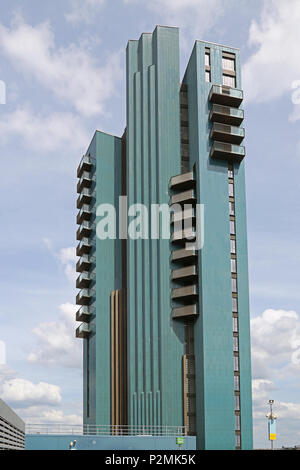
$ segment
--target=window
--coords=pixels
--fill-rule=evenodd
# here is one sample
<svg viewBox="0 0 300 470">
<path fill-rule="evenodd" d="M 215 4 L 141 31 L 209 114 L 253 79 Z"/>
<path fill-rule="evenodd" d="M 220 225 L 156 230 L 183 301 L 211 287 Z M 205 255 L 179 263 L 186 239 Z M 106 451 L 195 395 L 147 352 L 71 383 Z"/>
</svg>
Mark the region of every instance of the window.
<svg viewBox="0 0 300 470">
<path fill-rule="evenodd" d="M 233 313 L 237 313 L 238 309 L 237 306 L 238 308 L 237 302 L 237 298 L 233 297 L 232 300 L 232 309 Z"/>
<path fill-rule="evenodd" d="M 240 447 L 241 445 L 241 439 L 239 434 L 236 434 L 235 437 L 235 443 L 236 447 Z"/>
<path fill-rule="evenodd" d="M 236 411 L 240 411 L 240 397 L 239 395 L 235 395 L 235 409 Z"/>
<path fill-rule="evenodd" d="M 235 336 L 233 338 L 233 350 L 234 352 L 238 352 L 239 350 L 238 338 L 239 337 Z"/>
<path fill-rule="evenodd" d="M 234 372 L 238 372 L 239 370 L 239 360 L 238 356 L 234 356 Z"/>
<path fill-rule="evenodd" d="M 205 71 L 205 80 L 206 82 L 210 82 L 210 72 L 209 71 Z"/>
<path fill-rule="evenodd" d="M 230 197 L 234 197 L 234 187 L 233 183 L 229 183 L 229 195 Z"/>
<path fill-rule="evenodd" d="M 235 293 L 237 292 L 237 280 L 236 278 L 232 278 L 232 292 Z"/>
<path fill-rule="evenodd" d="M 228 169 L 228 178 L 234 178 L 233 168 L 231 164 Z"/>
<path fill-rule="evenodd" d="M 236 259 L 231 259 L 231 273 L 236 273 Z"/>
<path fill-rule="evenodd" d="M 208 66 L 209 68 L 210 64 L 210 55 L 207 51 L 205 54 L 205 66 Z"/>
<path fill-rule="evenodd" d="M 235 88 L 236 84 L 235 81 L 235 77 L 230 75 L 223 74 L 223 85 L 228 86 L 232 88 Z"/>
<path fill-rule="evenodd" d="M 231 254 L 235 254 L 236 252 L 236 241 L 234 240 L 230 240 L 231 252 Z"/>
<path fill-rule="evenodd" d="M 222 59 L 222 68 L 226 70 L 235 71 L 235 61 L 232 57 L 232 59 L 224 57 Z"/>
<path fill-rule="evenodd" d="M 238 333 L 238 319 L 237 317 L 233 317 L 233 333 Z"/>
<path fill-rule="evenodd" d="M 240 415 L 236 414 L 238 415 L 235 415 L 235 427 L 236 431 L 239 431 L 240 429 Z"/>
<path fill-rule="evenodd" d="M 229 212 L 230 216 L 234 216 L 235 214 L 235 206 L 233 202 L 229 202 Z"/>
<path fill-rule="evenodd" d="M 239 376 L 235 375 L 234 378 L 234 389 L 235 391 L 239 391 Z"/>
<path fill-rule="evenodd" d="M 230 221 L 230 233 L 231 235 L 235 235 L 235 221 L 231 220 Z"/>
</svg>

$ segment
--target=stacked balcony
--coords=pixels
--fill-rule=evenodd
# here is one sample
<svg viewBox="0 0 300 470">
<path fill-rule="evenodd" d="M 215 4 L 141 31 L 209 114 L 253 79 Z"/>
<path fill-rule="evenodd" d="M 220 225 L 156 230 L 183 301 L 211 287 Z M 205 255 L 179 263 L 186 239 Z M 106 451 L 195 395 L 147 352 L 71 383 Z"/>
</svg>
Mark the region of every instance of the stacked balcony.
<svg viewBox="0 0 300 470">
<path fill-rule="evenodd" d="M 209 95 L 209 100 L 212 104 L 209 117 L 212 123 L 210 134 L 210 138 L 212 143 L 210 154 L 211 159 L 220 159 L 240 163 L 245 156 L 245 149 L 241 144 L 245 136 L 244 129 L 240 127 L 244 118 L 244 111 L 239 108 L 243 100 L 243 91 L 225 86 L 213 85 Z"/>
<path fill-rule="evenodd" d="M 92 179 L 91 175 L 92 165 L 90 157 L 85 155 L 82 158 L 77 170 L 78 183 L 77 184 L 77 190 L 78 194 L 77 203 L 78 212 L 76 221 L 79 226 L 77 230 L 77 239 L 79 242 L 76 249 L 76 254 L 80 257 L 76 265 L 76 271 L 80 273 L 76 281 L 76 288 L 81 289 L 76 297 L 76 304 L 80 306 L 76 314 L 76 321 L 80 321 L 84 322 L 76 329 L 76 337 L 81 338 L 87 338 L 90 333 L 89 320 L 90 322 L 90 315 L 91 289 L 90 290 L 91 282 L 90 272 L 91 266 L 91 258 L 90 254 L 91 248 L 91 242 L 90 238 L 91 232 L 91 218 L 92 214 L 90 206 L 92 199 L 91 187 L 92 183 Z"/>
<path fill-rule="evenodd" d="M 198 296 L 197 285 L 198 281 L 197 266 L 197 251 L 193 248 L 187 248 L 184 244 L 194 242 L 196 235 L 196 180 L 193 172 L 189 172 L 172 177 L 170 181 L 170 189 L 172 192 L 170 203 L 171 206 L 176 207 L 176 211 L 172 212 L 171 221 L 173 228 L 173 232 L 171 238 L 173 249 L 171 257 L 172 268 L 171 279 L 173 283 L 171 298 L 173 305 L 173 318 L 186 320 L 188 317 L 193 318 L 198 314 Z"/>
</svg>

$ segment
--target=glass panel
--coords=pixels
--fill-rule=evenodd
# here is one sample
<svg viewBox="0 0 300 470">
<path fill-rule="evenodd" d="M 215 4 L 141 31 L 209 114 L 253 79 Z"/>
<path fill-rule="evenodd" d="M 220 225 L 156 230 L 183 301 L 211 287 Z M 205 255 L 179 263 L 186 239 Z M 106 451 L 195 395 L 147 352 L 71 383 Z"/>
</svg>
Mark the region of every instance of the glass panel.
<svg viewBox="0 0 300 470">
<path fill-rule="evenodd" d="M 239 358 L 236 356 L 234 356 L 234 371 L 237 372 L 239 371 Z"/>
<path fill-rule="evenodd" d="M 234 389 L 235 391 L 239 391 L 239 376 L 234 376 Z"/>
<path fill-rule="evenodd" d="M 235 336 L 233 338 L 233 350 L 234 352 L 238 352 L 239 351 L 238 338 L 239 337 Z"/>
<path fill-rule="evenodd" d="M 231 249 L 231 253 L 234 254 L 236 253 L 236 241 L 234 240 L 230 240 Z"/>
<path fill-rule="evenodd" d="M 235 223 L 234 221 L 230 221 L 230 233 L 231 235 L 235 235 Z"/>
<path fill-rule="evenodd" d="M 230 197 L 234 197 L 234 187 L 233 183 L 229 183 L 229 195 Z"/>
<path fill-rule="evenodd" d="M 232 279 L 232 292 L 236 293 L 237 291 L 237 279 L 233 278 Z"/>
<path fill-rule="evenodd" d="M 240 435 L 238 434 L 236 434 L 235 437 L 235 441 L 236 447 L 240 447 L 241 443 Z"/>
<path fill-rule="evenodd" d="M 236 259 L 231 259 L 231 271 L 232 273 L 236 273 Z"/>
<path fill-rule="evenodd" d="M 225 85 L 231 87 L 231 88 L 235 88 L 235 78 L 234 76 L 224 75 L 223 73 L 223 85 Z"/>
<path fill-rule="evenodd" d="M 238 411 L 240 410 L 240 397 L 239 395 L 235 395 L 235 410 Z"/>
<path fill-rule="evenodd" d="M 234 298 L 233 296 L 232 301 L 232 311 L 235 313 L 237 313 L 237 298 Z"/>
<path fill-rule="evenodd" d="M 237 317 L 233 317 L 233 333 L 238 333 L 238 319 Z"/>
<path fill-rule="evenodd" d="M 240 429 L 240 415 L 235 415 L 235 427 L 236 431 L 239 431 Z"/>
<path fill-rule="evenodd" d="M 206 82 L 210 82 L 210 72 L 209 71 L 205 71 L 205 80 Z"/>
<path fill-rule="evenodd" d="M 209 53 L 205 53 L 205 64 L 206 66 L 210 66 L 210 55 Z"/>
<path fill-rule="evenodd" d="M 222 65 L 223 69 L 234 71 L 235 71 L 235 61 L 234 59 L 226 58 L 223 57 L 222 60 Z"/>
</svg>

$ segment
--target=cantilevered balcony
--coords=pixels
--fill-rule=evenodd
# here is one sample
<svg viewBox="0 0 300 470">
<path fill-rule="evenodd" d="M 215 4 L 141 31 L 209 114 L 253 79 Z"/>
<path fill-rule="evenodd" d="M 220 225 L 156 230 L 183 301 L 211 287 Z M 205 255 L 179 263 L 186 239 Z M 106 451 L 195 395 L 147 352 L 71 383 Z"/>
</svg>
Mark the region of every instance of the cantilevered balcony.
<svg viewBox="0 0 300 470">
<path fill-rule="evenodd" d="M 76 313 L 76 321 L 80 321 L 88 323 L 90 320 L 91 316 L 90 307 L 85 305 L 84 305 L 80 307 L 80 308 Z"/>
<path fill-rule="evenodd" d="M 90 188 L 92 181 L 90 173 L 86 171 L 84 171 L 77 184 L 77 193 L 81 193 L 84 188 Z"/>
<path fill-rule="evenodd" d="M 83 323 L 79 325 L 79 326 L 76 330 L 76 337 L 79 338 L 86 338 L 88 337 L 90 333 L 90 329 L 88 324 L 87 323 Z"/>
<path fill-rule="evenodd" d="M 233 108 L 216 104 L 213 104 L 210 112 L 210 116 L 209 116 L 211 121 L 216 122 L 222 123 L 234 126 L 240 126 L 243 121 L 244 117 L 244 111 L 240 109 Z"/>
<path fill-rule="evenodd" d="M 173 308 L 173 312 L 172 317 L 174 318 L 178 318 L 195 317 L 197 314 L 198 316 L 197 305 L 195 304 L 191 304 L 193 305 L 189 305 L 181 307 Z"/>
<path fill-rule="evenodd" d="M 184 249 L 174 250 L 172 253 L 171 258 L 172 262 L 184 264 L 188 264 L 189 263 L 194 262 L 197 257 L 197 252 L 194 248 L 192 249 Z"/>
<path fill-rule="evenodd" d="M 76 299 L 76 304 L 79 305 L 89 305 L 91 297 L 91 294 L 89 289 L 83 289 L 77 294 Z"/>
<path fill-rule="evenodd" d="M 244 128 L 222 124 L 215 122 L 212 127 L 210 133 L 210 138 L 214 140 L 233 144 L 240 145 L 243 140 L 245 136 L 245 132 Z"/>
<path fill-rule="evenodd" d="M 92 194 L 89 188 L 83 188 L 77 199 L 77 208 L 80 209 L 82 208 L 83 204 L 90 204 L 92 199 Z"/>
<path fill-rule="evenodd" d="M 78 277 L 76 281 L 76 288 L 78 288 L 80 289 L 89 287 L 91 279 L 90 280 L 90 276 L 88 272 L 82 272 Z"/>
<path fill-rule="evenodd" d="M 77 230 L 76 239 L 79 240 L 80 240 L 85 237 L 89 237 L 91 233 L 92 227 L 91 228 L 91 223 L 87 221 L 83 221 L 79 228 Z"/>
<path fill-rule="evenodd" d="M 211 158 L 220 159 L 224 159 L 233 161 L 238 162 L 242 161 L 245 156 L 245 147 L 221 142 L 214 142 L 212 146 L 210 154 Z"/>
<path fill-rule="evenodd" d="M 196 182 L 195 177 L 193 172 L 190 172 L 186 173 L 174 176 L 170 179 L 170 188 L 173 190 L 180 190 L 180 191 L 194 188 Z"/>
<path fill-rule="evenodd" d="M 195 265 L 190 265 L 192 266 L 188 266 L 181 268 L 172 270 L 172 280 L 178 282 L 192 282 L 196 280 L 197 278 L 197 269 Z"/>
<path fill-rule="evenodd" d="M 197 284 L 187 286 L 183 287 L 175 288 L 172 289 L 172 299 L 174 300 L 189 301 L 194 300 L 197 295 Z"/>
<path fill-rule="evenodd" d="M 239 107 L 243 100 L 243 91 L 233 88 L 227 86 L 213 85 L 210 92 L 209 99 L 212 103 L 229 106 L 235 107 Z"/>
<path fill-rule="evenodd" d="M 177 204 L 185 204 L 194 203 L 196 202 L 196 198 L 195 191 L 191 189 L 174 195 L 171 197 L 171 201 L 170 205 Z"/>
<path fill-rule="evenodd" d="M 191 242 L 195 239 L 196 235 L 195 229 L 192 227 L 188 228 L 184 228 L 183 230 L 178 230 L 180 231 L 173 232 L 171 239 L 172 243 L 178 242 L 182 242 L 191 241 Z"/>
<path fill-rule="evenodd" d="M 82 221 L 89 221 L 91 217 L 91 215 L 90 206 L 86 204 L 85 203 L 79 211 L 77 215 L 76 221 L 78 225 L 80 225 L 84 222 Z"/>
<path fill-rule="evenodd" d="M 188 208 L 184 208 L 184 210 L 181 210 L 177 212 L 172 212 L 171 219 L 171 223 L 173 224 L 180 223 L 185 224 L 188 219 L 192 219 L 193 220 L 196 218 L 195 209 L 192 207 Z"/>
<path fill-rule="evenodd" d="M 77 256 L 81 256 L 84 254 L 88 254 L 90 251 L 91 247 L 90 240 L 87 238 L 83 238 L 79 243 L 77 246 L 76 250 L 76 254 Z"/>
<path fill-rule="evenodd" d="M 79 272 L 88 271 L 90 270 L 91 262 L 91 257 L 87 255 L 83 255 L 78 261 L 76 265 L 76 271 Z"/>
<path fill-rule="evenodd" d="M 92 166 L 91 161 L 89 156 L 84 155 L 81 160 L 77 169 L 77 177 L 80 178 L 84 170 L 85 171 L 90 171 Z"/>
</svg>

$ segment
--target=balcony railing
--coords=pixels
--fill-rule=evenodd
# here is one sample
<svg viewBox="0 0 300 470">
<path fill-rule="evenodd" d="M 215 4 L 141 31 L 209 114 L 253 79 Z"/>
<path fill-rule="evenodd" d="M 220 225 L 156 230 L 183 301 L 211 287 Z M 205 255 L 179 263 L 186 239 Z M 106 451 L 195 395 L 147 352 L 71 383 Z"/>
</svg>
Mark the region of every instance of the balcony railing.
<svg viewBox="0 0 300 470">
<path fill-rule="evenodd" d="M 181 299 L 184 300 L 188 300 L 197 296 L 197 285 L 195 284 L 196 285 L 184 286 L 186 287 L 173 288 L 172 291 L 172 299 L 177 300 Z"/>
<path fill-rule="evenodd" d="M 182 436 L 187 435 L 187 427 L 179 425 L 179 426 L 142 425 L 103 425 L 81 424 L 44 423 L 38 424 L 27 423 L 26 426 L 26 434 L 44 434 L 48 435 L 61 434 L 104 436 L 120 435 L 129 436 Z"/>
<path fill-rule="evenodd" d="M 89 237 L 91 233 L 92 227 L 91 223 L 88 221 L 83 221 L 79 228 L 78 228 L 76 237 L 78 241 L 85 237 Z"/>
<path fill-rule="evenodd" d="M 92 261 L 91 256 L 86 255 L 82 255 L 80 259 L 78 261 L 76 265 L 76 271 L 78 272 L 89 271 Z"/>
<path fill-rule="evenodd" d="M 78 289 L 89 287 L 91 281 L 90 276 L 88 272 L 82 272 L 78 277 L 76 281 L 76 288 L 80 288 Z"/>
<path fill-rule="evenodd" d="M 184 282 L 193 281 L 197 278 L 197 269 L 195 265 L 190 265 L 192 266 L 182 267 L 184 268 L 174 269 L 172 272 L 172 280 L 177 282 L 184 281 Z"/>
<path fill-rule="evenodd" d="M 193 305 L 188 305 L 181 307 L 173 308 L 173 312 L 172 317 L 175 318 L 179 318 L 196 317 L 194 316 L 198 315 L 197 306 L 196 304 L 191 304 Z"/>
<path fill-rule="evenodd" d="M 237 145 L 240 145 L 243 140 L 245 136 L 245 132 L 244 128 L 242 128 L 214 122 L 210 132 L 210 138 L 214 140 L 219 141 L 225 142 Z"/>
<path fill-rule="evenodd" d="M 80 209 L 83 205 L 84 204 L 90 204 L 92 199 L 92 192 L 87 188 L 83 188 L 77 199 L 77 208 Z"/>
<path fill-rule="evenodd" d="M 77 176 L 78 178 L 81 177 L 83 171 L 90 171 L 92 166 L 91 161 L 89 156 L 84 155 L 81 160 L 78 167 L 77 172 Z"/>
<path fill-rule="evenodd" d="M 193 241 L 195 238 L 196 237 L 196 233 L 193 227 L 188 227 L 190 228 L 185 228 L 182 230 L 177 231 L 172 234 L 171 241 L 175 243 L 176 242 L 183 241 L 181 242 L 188 241 Z"/>
<path fill-rule="evenodd" d="M 76 304 L 79 305 L 89 305 L 91 298 L 91 293 L 90 289 L 83 289 L 77 294 L 76 299 Z"/>
<path fill-rule="evenodd" d="M 245 157 L 245 147 L 236 145 L 229 144 L 221 142 L 214 142 L 211 149 L 210 155 L 212 158 L 221 159 L 226 159 L 239 162 Z"/>
<path fill-rule="evenodd" d="M 91 316 L 90 307 L 84 305 L 80 307 L 80 308 L 76 313 L 76 321 L 81 321 L 87 323 L 90 321 Z"/>
<path fill-rule="evenodd" d="M 79 338 L 86 338 L 88 337 L 90 333 L 90 329 L 88 324 L 87 323 L 83 323 L 77 327 L 76 332 L 76 337 Z"/>
<path fill-rule="evenodd" d="M 179 262 L 182 264 L 186 264 L 192 262 L 196 259 L 197 255 L 197 251 L 193 248 L 194 249 L 187 249 L 183 248 L 185 249 L 173 250 L 171 260 L 176 263 Z"/>
<path fill-rule="evenodd" d="M 174 176 L 170 179 L 170 188 L 174 190 L 185 190 L 193 188 L 195 185 L 195 177 L 193 172 L 189 172 L 187 173 L 186 173 Z"/>
<path fill-rule="evenodd" d="M 194 203 L 196 200 L 195 191 L 193 190 L 189 190 L 173 195 L 171 198 L 171 205 L 176 204 L 183 204 Z"/>
<path fill-rule="evenodd" d="M 243 99 L 243 91 L 235 88 L 231 88 L 227 86 L 213 85 L 210 92 L 209 99 L 212 103 L 220 104 L 222 105 L 238 107 L 242 103 Z"/>
<path fill-rule="evenodd" d="M 76 250 L 76 254 L 77 256 L 81 256 L 84 254 L 89 254 L 91 248 L 91 244 L 89 239 L 84 237 L 79 243 L 77 246 Z"/>
<path fill-rule="evenodd" d="M 213 104 L 210 113 L 210 118 L 212 122 L 218 122 L 234 126 L 240 126 L 243 121 L 244 117 L 244 112 L 243 110 L 217 104 Z"/>
<path fill-rule="evenodd" d="M 81 193 L 84 188 L 90 188 L 92 183 L 92 179 L 90 173 L 85 171 L 84 171 L 77 184 L 77 193 Z"/>
<path fill-rule="evenodd" d="M 91 217 L 90 205 L 84 204 L 77 214 L 77 218 L 76 221 L 78 225 L 82 224 L 84 220 L 85 221 L 89 221 Z"/>
</svg>

